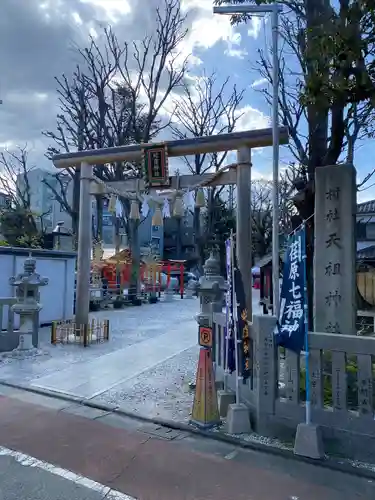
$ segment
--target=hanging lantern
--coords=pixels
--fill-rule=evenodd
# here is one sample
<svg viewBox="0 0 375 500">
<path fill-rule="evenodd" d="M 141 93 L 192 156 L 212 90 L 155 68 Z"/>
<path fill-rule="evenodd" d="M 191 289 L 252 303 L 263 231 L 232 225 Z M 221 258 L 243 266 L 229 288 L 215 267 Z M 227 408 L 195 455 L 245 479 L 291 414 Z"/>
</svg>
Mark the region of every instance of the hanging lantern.
<svg viewBox="0 0 375 500">
<path fill-rule="evenodd" d="M 152 218 L 152 226 L 162 226 L 163 224 L 163 219 L 161 210 L 160 206 L 155 207 L 155 211 Z"/>
<path fill-rule="evenodd" d="M 131 202 L 130 215 L 130 219 L 134 220 L 138 220 L 140 219 L 139 204 L 137 200 L 132 200 Z"/>
<path fill-rule="evenodd" d="M 173 216 L 179 218 L 183 217 L 184 213 L 184 209 L 183 200 L 181 196 L 177 196 L 174 203 L 173 214 Z"/>
<path fill-rule="evenodd" d="M 198 188 L 197 193 L 196 191 L 195 207 L 198 208 L 203 208 L 205 205 L 205 200 L 204 193 L 202 188 Z"/>
</svg>

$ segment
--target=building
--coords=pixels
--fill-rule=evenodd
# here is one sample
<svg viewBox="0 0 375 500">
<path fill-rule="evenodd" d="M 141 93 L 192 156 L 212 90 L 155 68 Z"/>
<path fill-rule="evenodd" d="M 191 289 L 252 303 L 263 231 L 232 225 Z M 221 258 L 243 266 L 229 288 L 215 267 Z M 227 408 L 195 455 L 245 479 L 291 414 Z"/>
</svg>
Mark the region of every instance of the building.
<svg viewBox="0 0 375 500">
<path fill-rule="evenodd" d="M 12 197 L 6 193 L 0 192 L 0 210 L 5 210 L 11 208 L 12 202 Z"/>
<path fill-rule="evenodd" d="M 357 251 L 361 251 L 372 246 L 375 246 L 375 200 L 371 200 L 369 201 L 357 204 L 356 224 L 357 230 Z"/>
<path fill-rule="evenodd" d="M 51 171 L 38 168 L 28 171 L 27 176 L 30 192 L 30 208 L 32 212 L 40 215 L 39 223 L 47 233 L 52 232 L 58 222 L 64 222 L 64 228 L 71 231 L 72 225 L 71 217 L 57 199 L 54 190 L 58 193 L 64 191 L 68 201 L 71 204 L 73 196 L 73 183 L 71 178 L 68 174 L 60 179 L 62 180 L 62 185 Z M 17 178 L 17 188 L 23 194 L 26 190 L 25 174 L 20 174 Z"/>
<path fill-rule="evenodd" d="M 195 238 L 193 226 L 193 216 L 190 211 L 186 211 L 184 217 L 179 221 L 174 217 L 164 219 L 164 260 L 170 259 L 171 260 L 194 260 L 196 257 L 195 242 Z M 178 251 L 178 247 L 180 247 L 180 254 Z"/>
<path fill-rule="evenodd" d="M 140 248 L 152 248 L 164 259 L 174 259 L 189 260 L 194 258 L 195 253 L 193 223 L 193 215 L 187 210 L 180 225 L 174 217 L 165 219 L 162 227 L 152 227 L 152 213 L 150 212 L 146 218 L 141 220 L 138 234 Z M 30 207 L 33 212 L 43 215 L 42 220 L 44 230 L 48 233 L 52 232 L 58 222 L 64 222 L 64 229 L 72 230 L 72 222 L 70 216 L 56 198 L 55 192 L 61 192 L 62 186 L 51 171 L 38 168 L 28 171 L 27 178 L 30 188 Z M 103 211 L 103 242 L 106 247 L 113 247 L 115 243 L 114 215 L 108 211 L 108 202 L 104 202 Z M 62 182 L 69 205 L 73 199 L 73 182 L 68 173 Z M 96 201 L 93 196 L 92 203 L 92 220 L 93 232 L 95 233 L 97 225 Z M 18 190 L 25 192 L 26 186 L 24 175 L 20 174 L 17 179 Z M 120 227 L 120 243 L 122 248 L 127 245 L 125 228 Z M 180 238 L 181 255 L 178 255 L 178 238 Z"/>
</svg>

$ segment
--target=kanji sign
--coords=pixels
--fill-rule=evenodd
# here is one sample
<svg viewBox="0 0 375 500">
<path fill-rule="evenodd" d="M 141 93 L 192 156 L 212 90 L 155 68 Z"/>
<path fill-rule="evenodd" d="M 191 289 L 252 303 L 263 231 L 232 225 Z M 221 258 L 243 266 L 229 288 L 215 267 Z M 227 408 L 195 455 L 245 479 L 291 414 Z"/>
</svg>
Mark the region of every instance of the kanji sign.
<svg viewBox="0 0 375 500">
<path fill-rule="evenodd" d="M 199 345 L 203 347 L 207 347 L 211 348 L 213 344 L 212 332 L 212 328 L 208 327 L 201 327 L 203 326 L 199 327 Z"/>
<path fill-rule="evenodd" d="M 166 145 L 162 144 L 158 145 L 146 146 L 141 153 L 143 153 L 144 173 L 146 183 L 151 187 L 155 187 L 168 186 L 169 184 L 168 157 Z"/>
</svg>

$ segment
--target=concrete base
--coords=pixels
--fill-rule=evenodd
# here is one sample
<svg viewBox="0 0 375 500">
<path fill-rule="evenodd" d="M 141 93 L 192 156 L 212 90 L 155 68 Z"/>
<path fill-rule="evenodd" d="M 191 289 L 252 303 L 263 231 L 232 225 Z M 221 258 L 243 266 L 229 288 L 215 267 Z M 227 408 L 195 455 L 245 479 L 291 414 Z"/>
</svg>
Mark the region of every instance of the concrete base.
<svg viewBox="0 0 375 500">
<path fill-rule="evenodd" d="M 297 430 L 295 439 L 294 450 L 294 454 L 314 459 L 321 459 L 325 456 L 324 452 L 324 448 L 322 435 L 321 430 L 318 426 L 310 424 L 308 426 L 306 423 L 302 423 L 297 426 Z"/>
<path fill-rule="evenodd" d="M 219 390 L 217 393 L 218 399 L 218 405 L 220 417 L 224 418 L 226 417 L 228 413 L 228 409 L 229 405 L 233 405 L 235 402 L 235 394 L 223 390 Z"/>
<path fill-rule="evenodd" d="M 174 301 L 174 295 L 173 291 L 170 291 L 166 290 L 164 294 L 164 301 L 166 302 L 170 302 Z"/>
<path fill-rule="evenodd" d="M 251 433 L 252 431 L 250 421 L 250 416 L 249 409 L 243 404 L 230 404 L 228 408 L 227 417 L 227 432 L 230 434 L 234 434 Z"/>
<path fill-rule="evenodd" d="M 0 333 L 0 353 L 4 352 L 8 352 L 12 351 L 18 347 L 19 343 L 19 333 L 16 331 L 10 334 L 8 332 L 4 332 Z"/>
</svg>

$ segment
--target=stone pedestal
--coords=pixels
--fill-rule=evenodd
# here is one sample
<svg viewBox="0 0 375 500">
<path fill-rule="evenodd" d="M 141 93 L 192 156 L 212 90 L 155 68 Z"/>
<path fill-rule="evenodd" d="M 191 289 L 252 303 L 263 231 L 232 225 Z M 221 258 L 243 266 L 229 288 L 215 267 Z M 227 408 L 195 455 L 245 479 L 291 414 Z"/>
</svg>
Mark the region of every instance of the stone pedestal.
<svg viewBox="0 0 375 500">
<path fill-rule="evenodd" d="M 193 281 L 191 279 L 191 282 L 190 280 L 186 289 L 185 296 L 186 299 L 191 299 L 194 297 L 195 289 L 195 285 Z"/>
<path fill-rule="evenodd" d="M 324 458 L 324 449 L 322 435 L 321 430 L 318 426 L 311 424 L 302 423 L 297 426 L 296 438 L 295 436 L 294 454 L 314 459 L 320 459 Z"/>
<path fill-rule="evenodd" d="M 231 392 L 222 390 L 219 390 L 217 394 L 218 398 L 218 405 L 220 417 L 225 418 L 227 417 L 228 411 L 229 406 L 234 404 L 235 402 L 235 394 Z"/>
<path fill-rule="evenodd" d="M 252 431 L 250 421 L 250 413 L 248 408 L 243 404 L 230 404 L 228 408 L 227 419 L 227 432 L 230 434 L 236 434 L 251 433 Z"/>
<path fill-rule="evenodd" d="M 174 294 L 173 290 L 170 286 L 165 290 L 164 295 L 164 301 L 167 302 L 172 302 L 174 299 Z"/>
</svg>

